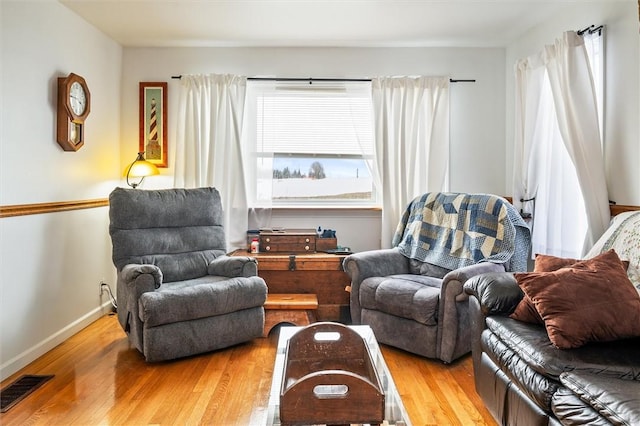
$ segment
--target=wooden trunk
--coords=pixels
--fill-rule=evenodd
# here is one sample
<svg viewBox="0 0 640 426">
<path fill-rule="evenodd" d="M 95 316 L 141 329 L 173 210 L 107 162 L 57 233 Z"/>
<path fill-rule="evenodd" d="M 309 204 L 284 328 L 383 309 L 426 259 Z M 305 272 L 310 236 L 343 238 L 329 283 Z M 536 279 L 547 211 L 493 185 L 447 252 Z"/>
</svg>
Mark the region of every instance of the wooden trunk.
<svg viewBox="0 0 640 426">
<path fill-rule="evenodd" d="M 342 262 L 346 255 L 339 255 L 323 253 L 288 254 L 256 253 L 249 253 L 244 250 L 237 250 L 231 255 L 240 256 L 252 256 L 258 260 L 258 275 L 266 281 L 269 293 L 312 294 L 316 294 L 318 301 L 318 307 L 316 314 L 318 321 L 338 321 L 344 323 L 350 323 L 349 301 L 349 293 L 345 290 L 350 284 L 350 277 L 342 270 Z"/>
</svg>

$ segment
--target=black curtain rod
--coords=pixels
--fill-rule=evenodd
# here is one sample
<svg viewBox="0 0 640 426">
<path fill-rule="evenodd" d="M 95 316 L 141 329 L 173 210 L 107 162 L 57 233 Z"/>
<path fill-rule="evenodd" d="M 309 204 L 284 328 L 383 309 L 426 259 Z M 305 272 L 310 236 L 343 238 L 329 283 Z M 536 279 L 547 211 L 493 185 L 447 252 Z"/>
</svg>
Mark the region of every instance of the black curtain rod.
<svg viewBox="0 0 640 426">
<path fill-rule="evenodd" d="M 281 78 L 259 77 L 248 77 L 247 80 L 258 81 L 275 81 L 279 82 L 282 81 L 284 82 L 309 81 L 310 83 L 315 81 L 320 82 L 370 82 L 372 79 L 367 79 L 329 78 Z"/>
<path fill-rule="evenodd" d="M 280 78 L 258 77 L 248 77 L 247 80 L 258 81 L 308 81 L 310 84 L 315 81 L 320 82 L 368 82 L 372 79 L 361 79 L 331 78 Z M 449 79 L 450 83 L 467 82 L 476 82 L 476 79 Z M 181 74 L 176 76 L 171 76 L 172 79 L 181 79 Z"/>
</svg>

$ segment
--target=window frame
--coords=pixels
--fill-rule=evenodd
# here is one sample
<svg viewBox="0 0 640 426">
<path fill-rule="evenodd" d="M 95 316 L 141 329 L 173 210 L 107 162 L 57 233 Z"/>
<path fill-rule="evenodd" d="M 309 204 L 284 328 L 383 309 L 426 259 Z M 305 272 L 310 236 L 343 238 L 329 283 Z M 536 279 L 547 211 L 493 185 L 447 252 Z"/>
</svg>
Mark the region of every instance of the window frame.
<svg viewBox="0 0 640 426">
<path fill-rule="evenodd" d="M 286 79 L 282 82 L 275 79 L 248 79 L 243 136 L 243 145 L 245 150 L 249 204 L 253 207 L 288 208 L 379 208 L 381 204 L 379 190 L 375 184 L 373 168 L 375 167 L 373 108 L 370 80 L 338 80 L 330 79 L 322 81 L 311 80 Z M 363 132 L 362 128 L 356 128 L 357 123 L 351 123 L 358 142 L 350 145 L 351 149 L 340 152 L 295 152 L 296 146 L 292 145 L 292 150 L 278 150 L 274 145 L 281 145 L 282 140 L 269 146 L 265 142 L 264 128 L 259 121 L 265 119 L 265 114 L 261 115 L 262 102 L 266 97 L 277 98 L 276 93 L 288 98 L 311 96 L 321 98 L 326 96 L 335 102 L 342 102 L 342 99 L 356 99 L 361 103 L 357 112 L 350 111 L 352 119 L 359 113 L 358 119 L 365 117 L 365 122 L 359 125 L 367 127 Z M 363 166 L 367 169 L 365 176 L 371 186 L 371 197 L 366 199 L 347 199 L 335 197 L 311 198 L 298 197 L 283 199 L 273 197 L 274 161 L 282 161 L 283 158 L 306 160 L 319 159 L 355 160 L 364 162 Z M 334 88 L 339 96 L 329 96 Z M 301 174 L 306 175 L 308 170 L 300 169 Z M 348 100 L 349 108 L 356 108 Z M 361 101 L 367 97 L 363 107 Z M 363 144 L 362 138 L 369 138 Z M 356 175 L 360 179 L 359 168 Z M 354 180 L 347 177 L 343 179 Z"/>
</svg>

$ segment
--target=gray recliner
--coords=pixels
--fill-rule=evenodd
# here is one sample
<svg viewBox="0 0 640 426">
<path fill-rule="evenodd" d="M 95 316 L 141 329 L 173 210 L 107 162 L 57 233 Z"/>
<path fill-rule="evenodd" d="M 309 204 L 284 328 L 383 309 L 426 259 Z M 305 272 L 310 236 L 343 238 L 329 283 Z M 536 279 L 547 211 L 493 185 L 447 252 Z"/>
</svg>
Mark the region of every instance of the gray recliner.
<svg viewBox="0 0 640 426">
<path fill-rule="evenodd" d="M 471 351 L 471 331 L 469 321 L 468 297 L 463 290 L 463 285 L 470 277 L 487 272 L 526 271 L 530 242 L 530 231 L 515 208 L 501 197 L 483 194 L 443 193 L 427 193 L 411 201 L 398 226 L 391 249 L 374 250 L 352 254 L 343 260 L 344 269 L 351 277 L 350 309 L 353 323 L 370 325 L 378 341 L 429 358 L 436 358 L 448 363 Z"/>
<path fill-rule="evenodd" d="M 130 341 L 150 361 L 169 360 L 224 348 L 262 336 L 267 287 L 263 279 L 257 276 L 257 263 L 253 258 L 226 256 L 226 245 L 220 196 L 216 188 L 148 190 L 116 188 L 110 195 L 110 232 L 113 248 L 113 262 L 117 269 L 117 290 L 118 318 Z"/>
</svg>

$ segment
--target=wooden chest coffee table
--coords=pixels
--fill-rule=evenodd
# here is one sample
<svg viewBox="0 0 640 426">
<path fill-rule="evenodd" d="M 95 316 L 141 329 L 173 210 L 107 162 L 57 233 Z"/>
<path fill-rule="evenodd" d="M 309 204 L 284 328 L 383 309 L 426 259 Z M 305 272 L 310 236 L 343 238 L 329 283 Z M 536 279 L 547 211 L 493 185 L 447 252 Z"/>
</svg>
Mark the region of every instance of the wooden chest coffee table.
<svg viewBox="0 0 640 426">
<path fill-rule="evenodd" d="M 256 258 L 258 262 L 258 275 L 264 279 L 268 287 L 269 293 L 284 294 L 316 294 L 318 303 L 316 317 L 318 321 L 335 321 L 345 323 L 350 323 L 349 301 L 350 294 L 345 288 L 350 285 L 350 277 L 343 271 L 342 262 L 347 255 L 320 253 L 287 254 L 279 253 L 249 253 L 245 250 L 236 250 L 231 256 L 251 256 Z"/>
</svg>

